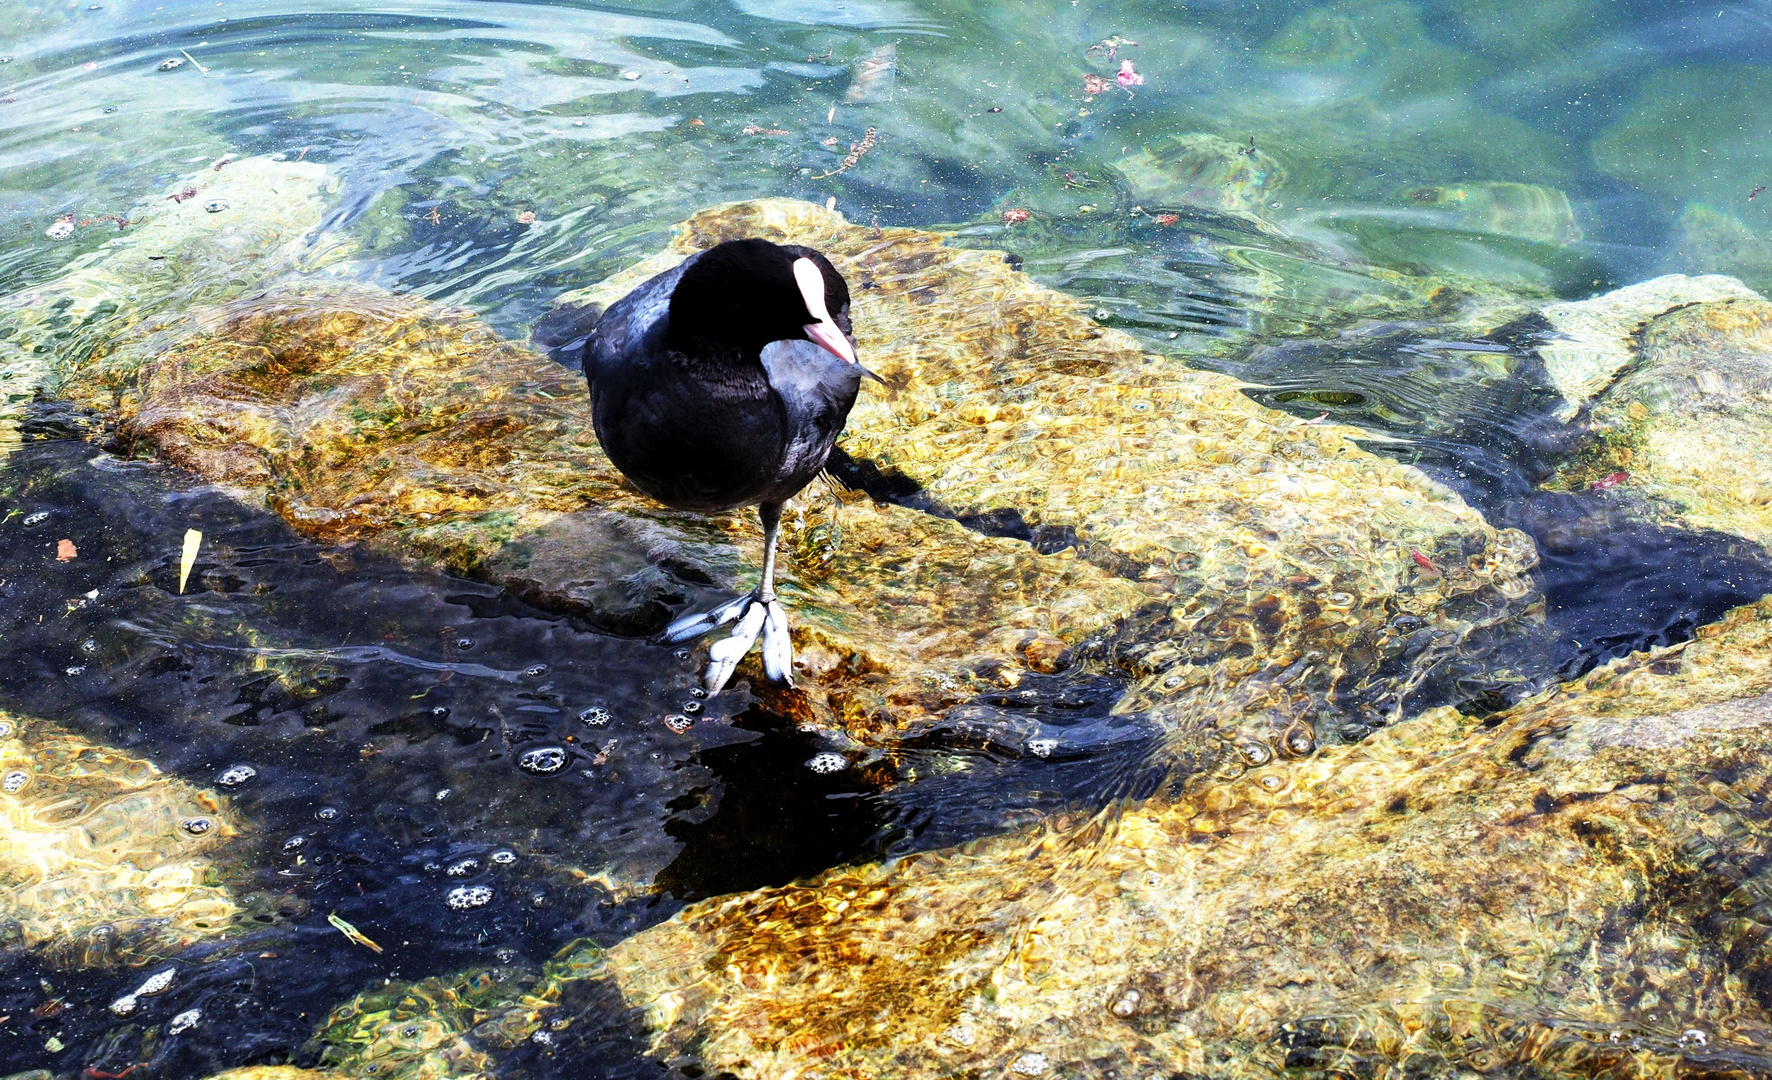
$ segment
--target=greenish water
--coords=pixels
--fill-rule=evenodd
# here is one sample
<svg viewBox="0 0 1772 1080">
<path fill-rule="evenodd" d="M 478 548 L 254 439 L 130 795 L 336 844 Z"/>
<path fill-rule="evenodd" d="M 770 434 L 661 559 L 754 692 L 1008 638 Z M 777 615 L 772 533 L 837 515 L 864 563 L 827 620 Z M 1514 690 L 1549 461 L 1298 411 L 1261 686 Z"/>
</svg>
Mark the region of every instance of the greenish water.
<svg viewBox="0 0 1772 1080">
<path fill-rule="evenodd" d="M 1522 495 L 1540 478 L 1549 398 L 1520 372 L 1530 350 L 1519 338 L 1459 336 L 1463 315 L 1491 300 L 1577 298 L 1665 272 L 1721 272 L 1772 287 L 1772 126 L 1772 5 L 1568 0 L 1539 3 L 949 3 L 908 0 L 753 0 L 604 4 L 109 0 L 54 5 L 0 0 L 0 295 L 43 281 L 117 232 L 116 216 L 227 154 L 324 162 L 342 182 L 328 226 L 358 246 L 325 272 L 475 309 L 518 338 L 560 292 L 592 283 L 659 248 L 673 223 L 708 204 L 770 195 L 830 201 L 853 222 L 953 228 L 965 244 L 1000 248 L 1156 350 L 1245 377 L 1257 399 L 1304 416 L 1331 414 L 1399 439 L 1382 452 L 1427 467 L 1499 524 L 1577 534 L 1541 571 L 1558 643 L 1528 671 L 1540 682 L 1648 644 L 1666 644 L 1772 586 L 1762 551 L 1711 535 L 1677 534 Z M 236 795 L 272 842 L 261 877 L 308 905 L 299 927 L 265 931 L 261 959 L 229 952 L 155 1007 L 243 1017 L 156 1042 L 106 1012 L 141 972 L 58 973 L 13 950 L 0 963 L 0 1073 L 42 1068 L 100 1079 L 146 1061 L 153 1077 L 195 1076 L 251 1062 L 310 1060 L 315 1018 L 377 978 L 423 978 L 481 963 L 538 962 L 575 936 L 611 943 L 701 897 L 789 880 L 833 864 L 982 836 L 1114 792 L 1150 732 L 1107 711 L 1124 686 L 1111 675 L 1029 683 L 1034 725 L 1068 725 L 1071 760 L 1036 760 L 991 746 L 992 700 L 869 773 L 813 774 L 803 764 L 833 747 L 745 700 L 707 708 L 739 723 L 686 742 L 642 720 L 687 704 L 695 665 L 516 602 L 494 589 L 321 548 L 170 469 L 117 462 L 77 439 L 80 423 L 43 408 L 0 473 L 1 508 L 48 513 L 117 561 L 36 570 L 47 534 L 0 521 L 0 706 L 48 716 L 204 785 L 235 761 L 252 761 L 261 781 Z M 615 778 L 576 769 L 540 796 L 509 759 L 567 735 L 624 745 Z M 174 566 L 162 540 L 196 521 L 222 554 L 197 568 L 205 618 L 174 613 Z M 580 1049 L 579 1076 L 649 1071 L 614 1022 Z M 498 900 L 470 918 L 445 918 L 441 903 L 463 858 Z M 329 910 L 409 947 L 397 962 L 370 957 L 328 927 Z M 607 862 L 661 886 L 637 900 L 561 869 Z M 35 617 L 91 590 L 103 599 L 48 625 Z M 267 656 L 304 695 L 280 700 L 262 673 Z M 576 1075 L 517 1051 L 509 1067 Z M 593 707 L 614 714 L 607 733 L 578 719 Z M 1144 81 L 1117 85 L 1122 60 Z"/>
</svg>

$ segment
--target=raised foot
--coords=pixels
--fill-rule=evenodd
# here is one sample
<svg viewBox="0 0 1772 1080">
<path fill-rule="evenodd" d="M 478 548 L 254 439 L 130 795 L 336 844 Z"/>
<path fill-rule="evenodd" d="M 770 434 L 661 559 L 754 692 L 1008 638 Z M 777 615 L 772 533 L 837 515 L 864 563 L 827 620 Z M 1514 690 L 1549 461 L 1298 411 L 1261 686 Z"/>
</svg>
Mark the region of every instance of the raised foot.
<svg viewBox="0 0 1772 1080">
<path fill-rule="evenodd" d="M 715 694 L 726 685 L 739 663 L 761 636 L 765 676 L 774 684 L 791 687 L 792 648 L 784 608 L 772 597 L 765 601 L 757 591 L 723 604 L 709 611 L 684 617 L 670 624 L 658 637 L 660 642 L 678 644 L 701 636 L 728 623 L 737 622 L 733 633 L 709 647 L 710 664 L 704 680 L 708 691 Z"/>
</svg>

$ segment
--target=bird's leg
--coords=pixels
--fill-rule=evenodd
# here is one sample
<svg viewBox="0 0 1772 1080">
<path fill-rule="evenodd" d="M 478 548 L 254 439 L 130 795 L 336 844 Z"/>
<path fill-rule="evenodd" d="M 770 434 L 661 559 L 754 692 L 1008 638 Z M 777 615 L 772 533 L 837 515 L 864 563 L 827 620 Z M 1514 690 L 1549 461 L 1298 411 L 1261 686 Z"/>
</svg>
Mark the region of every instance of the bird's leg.
<svg viewBox="0 0 1772 1080">
<path fill-rule="evenodd" d="M 762 658 L 766 677 L 773 683 L 791 688 L 793 684 L 791 674 L 792 650 L 785 612 L 772 590 L 776 550 L 782 506 L 778 503 L 764 503 L 759 506 L 759 514 L 765 529 L 765 553 L 762 577 L 756 594 L 757 602 L 766 610 L 762 631 Z"/>
<path fill-rule="evenodd" d="M 691 615 L 673 622 L 658 638 L 665 643 L 679 643 L 693 639 L 730 622 L 738 622 L 732 635 L 713 644 L 709 649 L 710 665 L 704 681 L 710 693 L 720 691 L 761 633 L 765 674 L 773 682 L 791 687 L 791 643 L 785 614 L 773 590 L 774 563 L 782 506 L 778 503 L 759 504 L 759 513 L 765 532 L 765 548 L 761 582 L 751 594 L 737 598 L 707 612 Z"/>
</svg>

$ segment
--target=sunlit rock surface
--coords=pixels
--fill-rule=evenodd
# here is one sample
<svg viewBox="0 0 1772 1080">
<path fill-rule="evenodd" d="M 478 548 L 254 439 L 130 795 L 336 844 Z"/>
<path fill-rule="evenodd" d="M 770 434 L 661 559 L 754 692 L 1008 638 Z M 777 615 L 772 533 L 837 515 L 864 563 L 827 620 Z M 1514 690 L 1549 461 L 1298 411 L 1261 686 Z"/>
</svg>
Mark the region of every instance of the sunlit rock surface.
<svg viewBox="0 0 1772 1080">
<path fill-rule="evenodd" d="M 1645 513 L 1695 529 L 1709 529 L 1740 536 L 1772 548 L 1772 466 L 1765 449 L 1766 433 L 1772 429 L 1772 304 L 1757 298 L 1715 300 L 1679 308 L 1652 320 L 1635 335 L 1635 363 L 1594 400 L 1590 421 L 1594 437 L 1584 453 L 1565 472 L 1561 482 L 1572 487 L 1598 484 L 1638 503 Z"/>
<path fill-rule="evenodd" d="M 1772 1033 L 1764 977 L 1767 786 L 1772 777 L 1772 601 L 1737 610 L 1689 644 L 1621 660 L 1519 706 L 1487 728 L 1445 709 L 1288 768 L 1264 766 L 1174 801 L 878 866 L 831 871 L 805 883 L 704 903 L 611 949 L 606 968 L 655 1029 L 658 1055 L 741 1076 L 1277 1075 L 1285 1068 L 1346 1076 L 1517 1070 L 1535 1075 L 1683 1075 L 1772 1068 L 1761 1048 Z"/>
<path fill-rule="evenodd" d="M 336 182 L 320 164 L 254 157 L 233 161 L 177 182 L 125 214 L 126 225 L 105 245 L 75 260 L 59 278 L 0 298 L 0 458 L 16 440 L 15 426 L 24 406 L 40 391 L 52 393 L 70 382 L 94 398 L 119 384 L 118 365 L 98 362 L 123 329 L 194 304 L 209 303 L 240 294 L 255 283 L 293 269 L 313 269 L 342 247 L 341 242 L 311 243 Z"/>
<path fill-rule="evenodd" d="M 1429 621 L 1447 653 L 1478 625 L 1519 617 L 1535 553 L 1523 535 L 1492 530 L 1474 511 L 1416 471 L 1364 452 L 1347 440 L 1352 429 L 1301 421 L 1251 403 L 1234 380 L 1145 355 L 1129 337 L 1093 324 L 1081 303 L 1032 283 L 995 252 L 951 250 L 930 233 L 858 228 L 804 203 L 774 201 L 728 206 L 685 222 L 671 250 L 572 300 L 607 302 L 691 252 L 732 236 L 755 235 L 810 244 L 829 254 L 851 283 L 861 352 L 893 387 L 858 400 L 843 443 L 849 453 L 917 483 L 926 497 L 965 520 L 1016 521 L 1038 551 L 1029 569 L 1081 563 L 1107 574 L 1117 590 L 1136 586 L 1141 609 L 1114 634 L 1116 660 L 1139 679 L 1122 712 L 1185 698 L 1194 717 L 1209 711 L 1202 688 L 1227 685 L 1265 668 L 1291 671 L 1256 737 L 1277 741 L 1284 731 L 1306 738 L 1311 714 L 1327 703 L 1378 724 L 1397 714 L 1402 669 L 1422 670 L 1426 640 L 1402 640 Z M 925 565 L 940 550 L 924 540 L 899 548 L 883 537 L 880 546 L 837 552 L 829 578 L 845 597 L 871 611 L 866 592 L 904 561 Z M 1076 641 L 1093 630 L 1094 611 L 1113 611 L 1111 595 L 1082 621 L 1048 610 L 1043 623 L 995 621 Z M 975 571 L 964 576 L 963 594 L 1026 592 L 1039 578 Z M 940 579 L 920 581 L 918 618 L 949 608 Z M 954 618 L 943 633 L 981 638 L 988 625 Z M 1393 662 L 1391 680 L 1373 676 Z"/>
<path fill-rule="evenodd" d="M 811 243 L 830 253 L 852 282 L 862 351 L 894 387 L 862 397 L 844 445 L 872 467 L 922 489 L 914 509 L 813 488 L 789 519 L 793 558 L 781 588 L 796 609 L 803 694 L 775 703 L 870 738 L 1016 684 L 1024 671 L 1063 671 L 1082 654 L 1136 681 L 1118 712 L 1152 709 L 1171 727 L 1213 729 L 1224 697 L 1264 701 L 1235 736 L 1308 754 L 1321 717 L 1371 727 L 1402 716 L 1404 698 L 1478 629 L 1511 625 L 1529 610 L 1530 542 L 1496 529 L 1424 475 L 1358 449 L 1351 429 L 1299 420 L 1251 403 L 1234 380 L 1145 355 L 1131 338 L 1096 325 L 1077 301 L 1034 284 L 995 252 L 947 248 L 938 234 L 859 227 L 810 204 L 779 200 L 719 207 L 684 222 L 671 248 L 599 287 L 589 298 L 607 300 L 696 249 L 739 234 Z M 118 420 L 119 437 L 270 506 L 312 536 L 374 543 L 512 586 L 536 603 L 580 612 L 611 631 L 647 633 L 683 604 L 749 583 L 759 532 L 748 514 L 716 519 L 670 512 L 632 492 L 596 449 L 582 377 L 491 334 L 469 314 L 364 288 L 286 285 L 157 317 L 70 365 L 62 393 Z"/>
<path fill-rule="evenodd" d="M 0 713 L 0 945 L 33 951 L 55 965 L 76 967 L 144 964 L 202 940 L 223 935 L 245 914 L 245 906 L 223 880 L 229 864 L 220 857 L 248 827 L 218 794 L 163 775 L 149 762 L 84 740 L 48 722 Z"/>
<path fill-rule="evenodd" d="M 1656 317 L 1680 307 L 1728 298 L 1761 299 L 1760 295 L 1733 278 L 1721 275 L 1688 276 L 1675 274 L 1659 277 L 1587 299 L 1548 305 L 1540 313 L 1556 335 L 1538 346 L 1550 383 L 1566 399 L 1562 419 L 1572 419 L 1580 408 L 1613 381 L 1632 360 L 1634 336 Z"/>
</svg>

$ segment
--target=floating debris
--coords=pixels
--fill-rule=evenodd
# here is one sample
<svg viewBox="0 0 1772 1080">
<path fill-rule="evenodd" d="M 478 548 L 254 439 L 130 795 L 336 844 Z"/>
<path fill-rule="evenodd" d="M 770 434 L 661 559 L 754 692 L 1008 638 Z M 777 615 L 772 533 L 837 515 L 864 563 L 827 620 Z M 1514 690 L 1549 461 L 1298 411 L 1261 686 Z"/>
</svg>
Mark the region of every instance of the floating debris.
<svg viewBox="0 0 1772 1080">
<path fill-rule="evenodd" d="M 741 129 L 741 133 L 748 136 L 761 135 L 789 135 L 793 133 L 785 129 L 761 127 L 757 125 L 747 125 Z"/>
<path fill-rule="evenodd" d="M 49 226 L 45 231 L 45 236 L 53 240 L 63 240 L 71 236 L 76 229 L 74 215 L 69 214 L 60 218 Z"/>
<path fill-rule="evenodd" d="M 860 159 L 873 149 L 876 139 L 877 130 L 873 127 L 868 127 L 861 142 L 857 144 L 852 144 L 851 151 L 843 160 L 836 169 L 818 175 L 813 179 L 823 179 L 846 171 L 858 163 Z"/>
<path fill-rule="evenodd" d="M 187 186 L 179 191 L 168 196 L 169 200 L 182 204 L 183 201 L 194 197 L 198 194 L 197 189 L 193 186 Z"/>
<path fill-rule="evenodd" d="M 1123 89 L 1127 90 L 1130 96 L 1130 88 L 1134 86 L 1143 85 L 1145 81 L 1143 76 L 1137 73 L 1131 60 L 1123 60 L 1120 64 L 1120 68 L 1116 76 L 1116 82 Z"/>
<path fill-rule="evenodd" d="M 878 103 L 890 101 L 895 90 L 896 74 L 896 44 L 887 44 L 875 48 L 869 56 L 857 62 L 855 75 L 843 98 L 844 104 Z"/>
<path fill-rule="evenodd" d="M 1118 51 L 1124 47 L 1138 46 L 1138 42 L 1115 35 L 1089 47 L 1086 51 L 1086 55 L 1094 54 L 1099 52 L 1105 54 L 1105 58 L 1110 61 L 1117 59 Z"/>
<path fill-rule="evenodd" d="M 524 225 L 531 225 L 535 223 L 537 219 L 537 215 L 535 211 L 531 210 L 525 210 L 518 214 L 516 219 L 519 224 Z"/>
<path fill-rule="evenodd" d="M 1160 226 L 1165 227 L 1173 226 L 1181 220 L 1179 214 L 1169 213 L 1162 213 L 1153 216 L 1152 219 L 1154 223 Z"/>
<path fill-rule="evenodd" d="M 359 945 L 379 954 L 384 951 L 381 946 L 365 935 L 352 924 L 344 919 L 335 912 L 329 912 L 328 917 L 329 924 L 342 933 L 346 938 Z"/>
<path fill-rule="evenodd" d="M 65 562 L 74 560 L 78 554 L 76 546 L 71 539 L 63 539 L 58 542 L 56 557 L 57 561 Z"/>
<path fill-rule="evenodd" d="M 1630 480 L 1630 473 L 1623 471 L 1614 472 L 1594 481 L 1590 486 L 1593 490 L 1606 490 L 1620 485 Z"/>
<path fill-rule="evenodd" d="M 1099 95 L 1111 89 L 1112 85 L 1105 77 L 1093 73 L 1084 75 L 1084 92 L 1092 96 Z"/>
<path fill-rule="evenodd" d="M 190 529 L 184 534 L 179 573 L 178 594 L 183 594 L 191 571 L 197 558 L 204 533 L 195 529 Z"/>
</svg>

